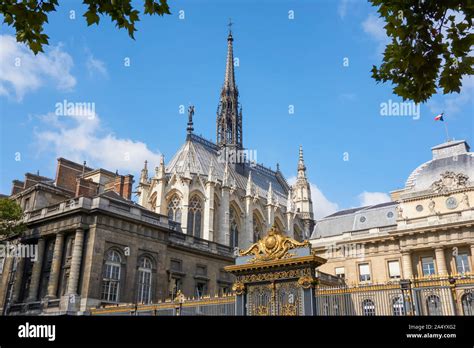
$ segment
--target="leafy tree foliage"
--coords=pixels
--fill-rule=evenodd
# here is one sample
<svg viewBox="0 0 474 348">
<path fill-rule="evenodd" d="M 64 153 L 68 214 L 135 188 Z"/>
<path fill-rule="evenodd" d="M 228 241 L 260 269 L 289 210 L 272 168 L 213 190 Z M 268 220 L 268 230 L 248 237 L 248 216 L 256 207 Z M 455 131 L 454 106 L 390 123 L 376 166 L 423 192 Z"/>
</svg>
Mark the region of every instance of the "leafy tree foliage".
<svg viewBox="0 0 474 348">
<path fill-rule="evenodd" d="M 474 0 L 369 0 L 375 6 L 379 6 L 378 12 L 384 19 L 386 23 L 385 30 L 392 42 L 385 47 L 383 62 L 380 67 L 372 66 L 372 77 L 379 82 L 391 81 L 394 85 L 393 92 L 405 100 L 409 99 L 417 103 L 426 101 L 440 89 L 446 94 L 455 92 L 460 93 L 463 75 L 473 75 L 474 58 L 470 54 L 474 41 L 473 24 Z"/>
<path fill-rule="evenodd" d="M 14 201 L 7 198 L 2 198 L 0 201 L 0 238 L 4 237 L 8 237 L 14 235 L 22 233 L 26 229 L 25 225 L 21 222 L 23 215 L 21 207 Z"/>
<path fill-rule="evenodd" d="M 27 44 L 34 53 L 43 52 L 43 46 L 49 44 L 49 36 L 44 33 L 43 25 L 48 22 L 48 19 L 51 12 L 55 11 L 58 6 L 58 0 L 46 0 L 42 1 L 34 0 L 0 0 L 0 13 L 4 18 L 5 23 L 15 28 L 16 34 L 16 40 Z M 99 24 L 100 19 L 99 15 L 109 16 L 118 28 L 125 28 L 130 37 L 134 39 L 135 25 L 139 20 L 140 12 L 131 5 L 132 0 L 83 0 L 83 4 L 87 6 L 87 11 L 83 14 L 89 26 L 93 24 Z M 166 0 L 144 0 L 144 14 L 153 15 L 157 14 L 161 16 L 171 13 Z"/>
</svg>

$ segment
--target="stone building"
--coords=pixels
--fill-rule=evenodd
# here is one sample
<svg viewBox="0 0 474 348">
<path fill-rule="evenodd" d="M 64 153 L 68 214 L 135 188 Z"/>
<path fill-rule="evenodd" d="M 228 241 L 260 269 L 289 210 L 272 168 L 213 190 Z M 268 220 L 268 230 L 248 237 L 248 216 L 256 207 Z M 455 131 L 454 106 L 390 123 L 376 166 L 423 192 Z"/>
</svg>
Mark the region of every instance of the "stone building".
<svg viewBox="0 0 474 348">
<path fill-rule="evenodd" d="M 216 144 L 193 134 L 194 127 L 192 118 L 194 113 L 194 108 L 190 106 L 186 141 L 167 165 L 161 157 L 161 163 L 150 178 L 146 162 L 142 171 L 138 186 L 139 204 L 159 214 L 168 215 L 169 219 L 181 223 L 183 233 L 233 247 L 245 248 L 258 239 L 275 223 L 281 231 L 298 240 L 308 239 L 314 225 L 310 186 L 306 176 L 306 169 L 301 146 L 299 152 L 296 183 L 290 187 L 278 167 L 276 172 L 259 164 L 251 159 L 253 151 L 244 149 L 242 124 L 243 120 L 242 111 L 239 101 L 239 93 L 235 81 L 233 47 L 233 36 L 229 31 L 225 75 L 217 112 L 216 133 Z"/>
<path fill-rule="evenodd" d="M 432 159 L 422 164 L 409 175 L 404 188 L 391 192 L 392 202 L 340 211 L 317 221 L 311 238 L 311 242 L 318 255 L 327 259 L 327 263 L 320 267 L 321 271 L 345 278 L 347 284 L 366 285 L 400 281 L 400 279 L 414 279 L 440 277 L 462 279 L 473 275 L 474 261 L 474 183 L 474 153 L 469 152 L 469 146 L 464 140 L 447 142 L 432 148 Z M 460 289 L 454 299 L 463 304 L 464 312 L 474 313 L 474 298 Z"/>
<path fill-rule="evenodd" d="M 11 238 L 3 242 L 9 249 L 26 250 L 31 253 L 3 258 L 0 279 L 0 307 L 4 314 L 28 313 L 33 314 L 45 313 L 84 312 L 92 307 L 116 303 L 149 303 L 173 297 L 179 289 L 188 296 L 200 297 L 206 294 L 221 294 L 229 291 L 232 280 L 222 267 L 233 263 L 232 251 L 230 247 L 184 234 L 178 224 L 168 220 L 167 216 L 152 212 L 131 201 L 133 179 L 131 175 L 124 176 L 102 169 L 94 169 L 60 158 L 58 162 L 55 180 L 27 173 L 23 182 L 15 180 L 10 198 L 20 203 L 25 212 L 24 221 L 28 229 L 22 238 Z"/>
</svg>

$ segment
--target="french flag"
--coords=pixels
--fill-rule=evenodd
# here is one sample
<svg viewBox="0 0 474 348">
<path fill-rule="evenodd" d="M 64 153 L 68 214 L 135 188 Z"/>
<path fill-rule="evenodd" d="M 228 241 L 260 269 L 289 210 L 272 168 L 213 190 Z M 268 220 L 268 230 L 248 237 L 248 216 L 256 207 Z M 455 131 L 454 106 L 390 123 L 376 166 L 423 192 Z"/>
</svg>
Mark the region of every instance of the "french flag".
<svg viewBox="0 0 474 348">
<path fill-rule="evenodd" d="M 436 121 L 444 121 L 443 117 L 444 113 L 442 113 L 438 115 L 433 119 Z"/>
</svg>

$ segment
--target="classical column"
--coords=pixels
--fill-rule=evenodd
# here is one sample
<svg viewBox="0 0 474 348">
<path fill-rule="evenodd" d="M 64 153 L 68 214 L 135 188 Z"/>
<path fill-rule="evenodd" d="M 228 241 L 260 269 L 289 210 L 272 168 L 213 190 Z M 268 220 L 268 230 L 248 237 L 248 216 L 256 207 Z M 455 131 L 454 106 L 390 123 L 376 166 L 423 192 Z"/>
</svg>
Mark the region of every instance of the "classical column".
<svg viewBox="0 0 474 348">
<path fill-rule="evenodd" d="M 42 268 L 43 260 L 45 245 L 45 240 L 39 237 L 37 245 L 37 256 L 33 266 L 31 280 L 29 290 L 28 302 L 35 301 L 37 300 Z"/>
<path fill-rule="evenodd" d="M 23 278 L 25 262 L 25 258 L 20 256 L 16 267 L 14 283 L 13 288 L 12 301 L 13 303 L 17 303 L 19 301 L 22 287 L 23 283 Z"/>
<path fill-rule="evenodd" d="M 410 252 L 402 252 L 402 263 L 403 275 L 404 279 L 408 279 L 413 277 L 413 272 L 411 256 Z"/>
<path fill-rule="evenodd" d="M 447 274 L 447 269 L 445 256 L 444 249 L 442 248 L 436 248 L 435 250 L 436 260 L 437 270 L 439 275 L 443 275 Z"/>
<path fill-rule="evenodd" d="M 75 235 L 74 244 L 72 253 L 71 264 L 68 283 L 67 290 L 67 294 L 78 294 L 78 285 L 80 273 L 80 269 L 82 257 L 83 244 L 84 240 L 84 232 L 82 228 L 77 228 Z"/>
<path fill-rule="evenodd" d="M 51 298 L 56 298 L 57 291 L 60 272 L 61 263 L 62 259 L 62 254 L 64 239 L 64 234 L 61 232 L 56 235 L 54 248 L 50 274 L 47 292 L 47 296 Z"/>
</svg>

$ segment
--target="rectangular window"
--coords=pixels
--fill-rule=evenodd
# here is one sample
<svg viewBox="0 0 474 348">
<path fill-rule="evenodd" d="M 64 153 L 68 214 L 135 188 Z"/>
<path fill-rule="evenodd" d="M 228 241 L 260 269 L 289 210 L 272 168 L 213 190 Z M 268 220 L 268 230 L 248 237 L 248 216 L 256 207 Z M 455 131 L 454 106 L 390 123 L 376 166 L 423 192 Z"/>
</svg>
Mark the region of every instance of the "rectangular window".
<svg viewBox="0 0 474 348">
<path fill-rule="evenodd" d="M 29 210 L 30 200 L 29 196 L 28 198 L 25 199 L 24 204 L 24 211 L 25 211 Z"/>
<path fill-rule="evenodd" d="M 363 263 L 365 264 L 359 264 L 359 280 L 362 282 L 370 281 L 371 279 L 370 272 L 370 268 L 368 263 Z"/>
<path fill-rule="evenodd" d="M 202 265 L 197 265 L 196 268 L 196 275 L 205 276 L 207 275 L 207 267 Z"/>
<path fill-rule="evenodd" d="M 468 254 L 466 253 L 461 253 L 463 254 L 459 254 L 455 257 L 456 263 L 457 273 L 462 274 L 470 272 L 470 267 L 469 263 Z"/>
<path fill-rule="evenodd" d="M 401 275 L 400 274 L 400 265 L 398 260 L 396 261 L 389 261 L 388 263 L 389 275 L 390 279 L 399 279 Z"/>
<path fill-rule="evenodd" d="M 197 282 L 196 285 L 195 292 L 197 297 L 200 298 L 205 295 L 206 289 L 207 288 L 206 283 L 202 282 Z"/>
<path fill-rule="evenodd" d="M 344 267 L 336 267 L 335 270 L 335 274 L 336 276 L 344 279 L 345 277 L 345 271 Z"/>
<path fill-rule="evenodd" d="M 424 257 L 421 259 L 422 263 L 422 272 L 424 276 L 434 275 L 435 274 L 435 270 L 434 261 L 433 257 Z"/>
<path fill-rule="evenodd" d="M 182 262 L 179 260 L 171 260 L 170 265 L 170 267 L 172 271 L 176 271 L 180 272 L 182 269 Z"/>
</svg>

